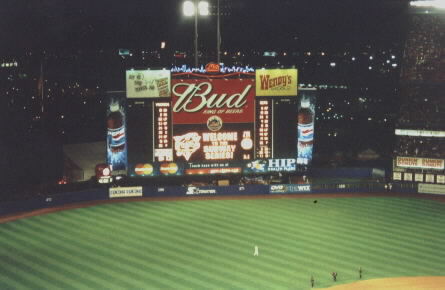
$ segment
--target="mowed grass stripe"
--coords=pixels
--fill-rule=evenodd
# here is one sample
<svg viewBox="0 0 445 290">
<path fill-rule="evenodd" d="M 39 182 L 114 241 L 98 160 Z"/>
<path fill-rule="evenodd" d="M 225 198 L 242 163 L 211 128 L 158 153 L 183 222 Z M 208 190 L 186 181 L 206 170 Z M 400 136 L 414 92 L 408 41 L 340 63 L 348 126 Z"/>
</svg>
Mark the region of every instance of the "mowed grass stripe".
<svg viewBox="0 0 445 290">
<path fill-rule="evenodd" d="M 231 251 L 231 247 L 226 247 L 227 244 L 232 244 L 232 242 L 227 242 L 229 243 L 224 243 L 219 246 L 218 245 L 212 246 L 211 250 L 215 252 L 215 249 L 223 249 L 224 251 L 224 255 L 228 255 L 229 253 L 235 257 L 233 258 L 239 258 L 240 255 L 245 257 L 249 257 L 253 252 L 250 252 L 250 246 L 248 252 L 241 252 L 238 256 L 232 249 Z M 205 237 L 205 233 L 203 232 L 202 231 L 202 226 L 198 224 L 194 224 L 193 226 L 195 227 L 199 227 L 201 231 L 196 234 L 193 234 L 193 238 L 197 236 L 203 238 L 201 237 Z M 220 239 L 225 237 L 218 236 L 216 239 L 214 237 L 209 243 L 210 245 L 214 245 L 214 243 L 219 241 Z M 236 247 L 235 249 L 237 252 L 238 250 L 243 247 Z M 180 235 L 184 235 L 184 232 L 180 233 L 178 234 Z M 200 241 L 201 244 L 207 241 Z M 210 256 L 214 256 L 213 252 Z M 191 232 L 188 229 L 187 233 Z M 253 278 L 250 275 L 249 279 Z M 191 238 L 187 238 L 188 241 Z"/>
<path fill-rule="evenodd" d="M 58 229 L 53 224 L 49 224 L 44 221 L 50 219 L 45 219 L 38 221 L 34 221 L 32 226 L 38 229 L 33 238 L 33 241 L 37 241 L 41 243 L 42 246 L 48 245 L 50 248 L 45 251 L 45 255 L 41 259 L 51 261 L 50 266 L 66 270 L 68 277 L 76 277 L 76 280 L 72 281 L 71 282 L 78 287 L 84 288 L 89 287 L 93 289 L 105 287 L 111 287 L 115 284 L 112 283 L 114 276 L 110 275 L 103 277 L 103 274 L 97 266 L 97 261 L 90 258 L 91 254 L 78 248 L 69 240 L 64 237 L 62 228 L 61 232 L 52 230 L 52 228 Z M 47 237 L 51 237 L 57 240 L 48 240 Z M 39 253 L 35 253 L 37 256 Z"/>
<path fill-rule="evenodd" d="M 128 224 L 124 221 L 129 219 L 129 216 L 126 217 L 127 213 L 120 213 L 118 219 L 112 221 L 112 223 L 118 225 L 122 228 L 126 228 L 127 230 L 126 236 L 133 241 L 133 246 L 145 252 L 150 253 L 154 251 L 146 246 L 148 241 L 146 236 L 150 234 L 145 234 L 143 239 L 145 243 L 137 243 L 145 229 L 135 226 L 142 221 L 138 219 L 134 221 L 128 222 Z M 182 268 L 182 270 L 189 271 L 193 269 L 187 264 L 190 264 L 190 260 L 183 258 L 183 264 L 178 263 L 178 246 L 171 248 L 169 252 L 170 256 L 166 259 L 158 259 L 161 264 L 169 263 L 167 271 L 171 272 L 172 266 Z M 188 279 L 195 279 L 201 275 L 203 271 L 205 271 L 208 269 L 204 269 L 199 272 L 193 274 L 196 276 L 192 276 L 184 274 L 183 276 Z M 220 278 L 220 275 L 213 275 L 212 279 L 216 279 L 217 282 Z M 131 211 L 127 215 L 133 215 L 135 212 Z M 155 239 L 154 243 L 159 243 L 159 241 Z M 208 281 L 210 278 L 206 277 L 205 281 Z M 125 215 L 125 219 L 119 218 Z M 220 283 L 225 283 L 222 279 Z M 113 214 L 117 213 L 114 209 Z M 202 287 L 206 286 L 201 284 L 200 286 Z M 159 250 L 162 248 L 158 248 L 158 252 Z M 185 268 L 184 265 L 188 265 Z M 202 267 L 198 267 L 197 270 Z M 229 286 L 234 286 L 232 285 L 226 285 Z M 112 217 L 108 217 L 112 219 Z"/>
<path fill-rule="evenodd" d="M 243 232 L 248 235 L 256 235 L 255 239 L 258 241 L 261 246 L 260 248 L 265 249 L 260 252 L 265 253 L 263 252 L 270 253 L 270 255 L 265 256 L 278 261 L 274 262 L 279 265 L 284 263 L 288 265 L 290 256 L 299 257 L 299 250 L 294 244 L 294 237 L 290 236 L 286 232 L 287 228 L 282 230 L 268 234 L 264 234 L 266 227 L 269 232 L 276 225 L 280 223 L 272 221 L 272 226 L 268 227 L 257 226 L 255 225 L 258 221 L 257 219 L 256 222 L 251 223 L 256 226 L 247 227 L 242 229 Z M 233 232 L 237 233 L 242 230 L 239 228 L 229 229 L 229 232 Z M 253 243 L 251 242 L 248 246 L 253 250 Z M 211 211 L 214 212 L 214 209 Z"/>
<path fill-rule="evenodd" d="M 323 232 L 323 238 L 325 241 L 321 243 L 315 244 L 316 242 L 312 241 L 312 245 L 310 250 L 305 250 L 303 246 L 300 256 L 308 258 L 308 253 L 313 253 L 316 255 L 312 255 L 311 254 L 312 258 L 318 258 L 317 260 L 323 259 L 326 260 L 325 256 L 332 256 L 337 252 L 336 245 L 341 245 L 345 237 L 339 237 L 339 240 L 332 239 L 332 235 L 327 235 Z M 298 239 L 303 240 L 303 245 L 306 244 L 310 245 L 311 241 L 305 241 L 306 238 L 312 234 L 314 239 L 315 240 L 319 239 L 320 235 L 321 234 L 315 233 L 315 236 L 312 229 L 308 229 L 307 234 Z M 339 259 L 337 258 L 329 264 L 333 265 L 333 267 L 339 267 L 339 261 L 348 260 L 342 257 Z M 349 268 L 356 268 L 361 263 L 356 263 Z M 355 255 L 363 255 L 363 252 L 359 252 Z M 284 215 L 280 212 L 280 219 Z M 340 249 L 339 254 L 344 255 Z M 318 254 L 321 257 L 317 257 Z"/>
<path fill-rule="evenodd" d="M 190 254 L 180 255 L 180 264 L 197 257 L 192 265 L 198 265 L 204 269 L 209 263 L 208 278 L 198 277 L 205 280 L 210 278 L 221 270 L 221 279 L 203 285 L 218 287 L 218 285 L 244 285 L 243 289 L 252 288 L 292 288 L 297 287 L 308 288 L 310 275 L 315 274 L 317 286 L 326 287 L 333 284 L 329 273 L 334 270 L 339 272 L 340 282 L 356 280 L 358 265 L 363 266 L 366 278 L 390 276 L 403 274 L 408 275 L 416 275 L 420 272 L 439 273 L 444 266 L 440 265 L 435 269 L 431 269 L 444 251 L 443 243 L 434 248 L 437 254 L 432 263 L 419 263 L 411 252 L 426 248 L 431 252 L 431 242 L 422 237 L 423 233 L 445 217 L 433 211 L 439 217 L 433 222 L 430 218 L 417 221 L 417 217 L 428 214 L 429 205 L 422 203 L 419 207 L 409 202 L 396 205 L 394 200 L 387 201 L 384 206 L 375 200 L 367 201 L 363 198 L 355 202 L 342 199 L 325 201 L 321 199 L 317 210 L 308 203 L 297 202 L 297 200 L 284 200 L 222 201 L 194 201 L 158 204 L 148 203 L 136 203 L 120 204 L 115 211 L 118 224 L 100 229 L 93 213 L 86 216 L 80 212 L 81 220 L 76 220 L 76 215 L 70 216 L 66 228 L 73 227 L 66 235 L 73 237 L 82 233 L 89 243 L 106 242 L 102 246 L 114 246 L 114 243 L 125 242 L 129 247 L 136 246 L 148 251 L 155 251 L 152 261 L 144 261 L 151 255 L 138 256 L 135 260 L 145 259 L 140 265 L 149 265 L 164 260 L 174 259 L 178 249 L 185 251 L 193 250 Z M 384 229 L 378 227 L 399 227 L 398 232 L 409 231 L 409 224 L 415 222 L 422 229 L 415 233 L 404 234 L 413 239 L 410 241 L 393 233 L 384 235 Z M 260 259 L 252 257 L 254 244 L 249 241 L 256 237 L 265 240 L 265 244 L 260 244 Z M 367 225 L 373 219 L 373 215 L 386 216 L 390 219 L 403 220 L 397 224 L 383 220 Z M 382 249 L 397 253 L 401 257 L 398 263 L 392 263 L 396 256 L 382 255 Z M 122 254 L 133 256 L 139 253 L 117 245 L 114 249 L 122 250 Z M 120 241 L 108 241 L 112 229 Z M 412 210 L 417 210 L 419 214 L 408 218 L 404 218 Z M 183 244 L 182 237 L 194 237 L 188 244 Z M 200 275 L 199 271 L 193 272 L 185 269 L 186 273 L 192 275 Z M 270 267 L 274 267 L 274 272 L 261 275 Z M 285 258 L 295 252 L 299 252 L 297 257 Z M 214 265 L 218 260 L 227 261 L 222 265 Z M 339 254 L 343 264 L 335 263 Z M 196 244 L 204 243 L 203 248 L 196 249 Z M 417 264 L 408 270 L 405 264 Z M 105 223 L 110 218 L 99 215 Z M 435 231 L 433 241 L 441 235 Z M 390 210 L 395 206 L 399 206 L 402 210 Z M 179 227 L 179 231 L 174 231 L 168 227 Z M 271 282 L 276 279 L 283 281 L 278 284 Z M 295 272 L 289 271 L 289 267 L 295 270 L 294 265 L 298 266 Z M 132 215 L 132 219 L 126 220 L 125 215 Z M 222 244 L 225 249 L 215 251 Z M 366 263 L 357 264 L 363 259 L 367 259 Z M 231 273 L 242 272 L 244 276 Z M 144 235 L 153 235 L 148 240 Z M 400 242 L 399 248 L 392 248 Z M 81 225 L 91 223 L 91 227 Z M 168 246 L 164 246 L 166 240 L 168 238 Z M 158 248 L 164 251 L 158 254 Z M 384 213 L 382 208 L 391 213 Z M 300 252 L 295 247 L 301 246 Z M 374 234 L 382 236 L 374 238 Z M 356 243 L 361 243 L 362 249 Z M 69 237 L 68 242 L 74 241 Z M 248 258 L 243 260 L 246 253 Z M 261 267 L 265 270 L 257 271 Z M 174 268 L 171 273 L 176 274 Z"/>
<path fill-rule="evenodd" d="M 286 260 L 285 259 L 285 261 L 286 261 Z"/>
<path fill-rule="evenodd" d="M 71 285 L 65 281 L 67 280 L 61 272 L 56 271 L 52 264 L 50 267 L 46 266 L 47 261 L 43 258 L 35 254 L 39 251 L 32 251 L 32 249 L 28 249 L 28 246 L 34 242 L 27 242 L 25 238 L 22 236 L 17 240 L 11 232 L 7 232 L 2 234 L 8 237 L 8 240 L 3 240 L 4 245 L 8 245 L 4 248 L 9 249 L 13 248 L 20 251 L 21 255 L 15 255 L 13 259 L 14 267 L 18 270 L 17 273 L 23 274 L 23 276 L 31 279 L 31 285 L 35 285 L 38 289 L 51 287 L 55 289 L 68 289 Z M 26 237 L 29 239 L 33 239 L 35 237 Z"/>
<path fill-rule="evenodd" d="M 265 248 L 267 252 L 278 250 L 278 252 L 273 255 L 280 254 L 284 254 L 285 256 L 283 260 L 287 262 L 289 268 L 306 277 L 310 277 L 310 272 L 307 271 L 307 263 L 301 263 L 303 257 L 308 257 L 309 255 L 318 257 L 317 251 L 305 251 L 304 248 L 299 246 L 299 242 L 305 243 L 299 234 L 296 238 L 295 233 L 287 234 L 288 229 L 290 233 L 292 226 L 279 229 L 277 233 L 272 233 L 272 236 L 280 237 L 281 239 L 275 243 L 269 238 L 260 244 Z M 271 220 L 270 215 L 266 216 L 257 214 L 254 215 L 255 222 L 248 224 L 254 224 L 259 223 L 260 227 L 258 231 L 264 230 L 264 228 L 268 230 L 272 229 L 278 225 L 282 225 L 282 222 L 285 218 L 281 213 L 276 220 Z M 332 253 L 326 252 L 323 258 L 323 265 L 330 263 L 335 264 L 339 264 L 338 260 L 329 260 Z M 267 220 L 271 221 L 271 226 L 264 225 L 262 220 L 257 221 L 259 216 L 267 217 Z M 291 246 L 286 246 L 285 242 L 289 242 Z M 246 216 L 246 210 L 241 213 Z M 249 210 L 256 207 L 250 206 Z M 297 253 L 292 254 L 292 250 Z M 311 259 L 307 259 L 306 261 L 311 261 Z M 264 237 L 259 239 L 265 239 Z M 293 275 L 296 275 L 294 271 Z"/>
<path fill-rule="evenodd" d="M 348 232 L 354 232 L 352 231 L 358 232 L 360 232 L 356 230 L 360 230 L 363 229 L 363 224 L 362 224 L 360 219 L 350 219 L 348 223 L 344 223 L 344 225 L 338 230 L 340 231 L 344 231 L 343 228 L 354 225 L 354 223 L 358 225 L 361 225 L 361 227 L 356 227 L 355 229 L 351 228 L 349 228 L 345 231 Z M 367 226 L 366 229 L 368 231 L 372 230 L 371 229 L 371 227 Z M 378 231 L 381 232 L 379 227 L 378 227 L 374 225 L 372 226 L 380 230 Z M 400 236 L 403 237 L 403 235 Z M 416 236 L 415 238 L 417 238 Z"/>
<path fill-rule="evenodd" d="M 394 229 L 400 228 L 399 223 L 395 224 L 389 224 L 385 222 L 381 223 L 377 222 L 373 223 L 372 228 L 381 229 L 386 227 L 389 230 L 383 233 L 380 230 L 380 234 L 376 233 L 375 234 L 376 239 L 380 239 L 383 235 L 392 241 L 389 245 L 398 245 L 398 254 L 402 255 L 406 253 L 415 253 L 416 251 L 423 256 L 429 252 L 429 257 L 433 260 L 437 258 L 437 252 L 434 251 L 434 245 L 438 244 L 440 240 L 440 233 L 436 233 L 434 229 L 430 229 L 428 237 L 432 242 L 426 244 L 424 237 L 427 235 L 421 235 L 413 234 L 415 235 L 403 234 L 405 233 L 397 230 L 398 234 L 394 233 L 396 230 Z M 351 222 L 341 230 L 347 232 L 357 231 L 360 224 L 360 220 L 356 219 Z M 425 243 L 413 243 L 409 241 L 413 239 L 418 240 L 423 240 Z M 365 229 L 369 232 L 372 230 L 369 226 Z M 378 215 L 380 220 L 382 217 L 382 215 Z M 400 245 L 404 245 L 402 249 L 400 249 Z M 434 244 L 434 239 L 435 237 L 437 240 Z M 352 228 L 355 224 L 356 228 Z M 389 243 L 385 242 L 387 244 Z"/>
<path fill-rule="evenodd" d="M 227 223 L 223 223 L 223 224 L 212 222 L 212 217 L 209 213 L 213 212 L 213 209 L 207 209 L 206 217 L 209 222 L 200 223 L 195 226 L 199 226 L 199 230 L 204 234 L 217 237 L 212 239 L 218 240 L 224 244 L 231 245 L 234 250 L 238 250 L 241 249 L 241 253 L 244 253 L 244 255 L 249 255 L 249 256 L 253 254 L 253 242 L 246 242 L 247 239 L 242 235 L 238 237 L 234 237 L 239 233 L 243 231 L 242 229 L 236 228 L 228 230 L 224 229 L 229 225 Z M 190 214 L 189 219 L 194 216 Z M 284 262 L 280 262 L 281 265 Z M 218 215 L 218 213 L 215 214 Z"/>
<path fill-rule="evenodd" d="M 193 243 L 194 236 L 190 236 L 182 240 L 181 239 L 177 240 L 178 243 L 182 243 L 183 245 L 190 244 L 190 246 L 186 251 L 192 251 L 197 258 L 199 263 L 207 257 L 221 257 L 221 255 L 214 255 L 216 251 L 222 248 L 217 246 L 215 247 L 207 247 L 204 245 L 197 243 Z M 167 233 L 167 234 L 163 233 L 166 228 L 170 228 L 170 226 L 177 226 L 177 223 L 173 224 L 169 224 L 163 227 L 159 227 L 160 233 L 157 235 L 165 235 L 165 238 L 163 239 L 168 241 L 172 240 L 172 247 L 175 248 L 174 244 L 177 234 L 172 235 Z M 226 267 L 223 268 L 224 264 L 224 259 L 220 259 L 216 262 L 219 268 L 216 268 L 218 274 L 222 272 Z M 202 251 L 204 247 L 207 251 L 204 253 L 201 251 L 197 251 L 194 249 L 198 246 Z M 228 255 L 228 251 L 224 251 L 222 255 Z M 239 258 L 239 255 L 235 255 L 234 256 L 232 252 L 233 258 Z M 245 277 L 250 280 L 253 276 L 248 276 L 250 277 Z M 134 211 L 129 211 L 128 214 L 134 213 Z M 182 237 L 184 232 L 178 234 Z M 160 224 L 164 220 L 159 220 Z M 156 227 L 158 225 L 152 225 L 152 227 Z M 209 253 L 209 248 L 213 252 Z M 246 287 L 243 284 L 242 287 Z"/>
<path fill-rule="evenodd" d="M 348 230 L 350 231 L 346 231 L 349 232 L 354 232 L 352 230 Z M 356 245 L 359 243 L 354 243 Z M 355 235 L 351 236 L 354 237 L 354 236 Z M 370 236 L 372 236 L 371 234 Z M 378 236 L 378 235 L 377 234 L 377 236 Z M 386 255 L 387 255 L 387 254 L 386 253 Z M 414 262 L 414 264 L 415 264 L 415 263 Z"/>
<path fill-rule="evenodd" d="M 93 285 L 86 283 L 82 278 L 82 282 L 79 281 L 74 274 L 76 269 L 72 268 L 67 270 L 62 263 L 63 259 L 55 259 L 54 257 L 50 257 L 49 251 L 35 251 L 27 248 L 27 245 L 23 244 L 17 245 L 22 241 L 15 240 L 11 237 L 11 241 L 6 248 L 19 250 L 24 254 L 26 254 L 26 259 L 22 262 L 33 268 L 28 271 L 34 272 L 37 267 L 41 272 L 41 277 L 47 281 L 49 285 L 46 285 L 45 288 L 51 288 L 58 289 L 62 287 L 66 289 L 76 288 L 80 284 L 83 289 L 94 289 Z M 83 279 L 86 272 L 79 271 Z M 12 243 L 13 241 L 17 241 L 19 243 Z M 101 285 L 97 284 L 96 287 Z"/>
<path fill-rule="evenodd" d="M 66 260 L 66 266 L 77 267 L 83 267 L 86 269 L 83 273 L 88 275 L 90 279 L 99 280 L 103 286 L 101 287 L 116 287 L 116 282 L 118 282 L 119 287 L 131 287 L 142 286 L 132 283 L 126 283 L 125 279 L 121 279 L 115 276 L 121 275 L 118 271 L 113 275 L 110 270 L 110 262 L 98 261 L 95 249 L 87 249 L 80 247 L 83 242 L 82 236 L 77 237 L 80 241 L 74 245 L 67 240 L 67 245 L 64 249 L 66 253 L 71 253 L 70 259 Z M 55 237 L 60 240 L 64 240 L 63 231 L 65 228 L 57 223 L 53 224 L 51 220 L 47 219 L 40 222 L 42 224 L 39 229 L 47 234 Z M 54 229 L 58 231 L 55 231 L 49 229 Z"/>
<path fill-rule="evenodd" d="M 362 208 L 362 214 L 368 211 L 368 215 L 372 214 L 382 222 L 385 223 L 385 222 L 397 225 L 396 229 L 394 230 L 403 231 L 408 228 L 408 234 L 412 229 L 412 225 L 418 224 L 420 220 L 424 227 L 417 229 L 421 232 L 427 234 L 429 229 L 434 228 L 438 231 L 445 233 L 445 230 L 439 225 L 441 224 L 437 217 L 431 215 L 429 205 L 435 205 L 430 203 L 425 204 L 423 200 L 397 199 L 388 199 L 390 198 L 378 201 L 375 199 L 370 199 L 370 203 L 372 202 L 374 206 L 373 208 L 374 212 L 369 212 L 367 208 Z M 423 207 L 415 206 L 414 202 L 420 202 Z M 445 205 L 441 207 L 445 210 Z M 378 215 L 374 214 L 377 210 Z M 340 202 L 338 206 L 342 206 Z M 427 216 L 424 212 L 428 212 Z M 386 220 L 381 218 L 389 218 Z M 404 219 L 401 219 L 402 215 Z"/>
<path fill-rule="evenodd" d="M 378 221 L 395 225 L 397 225 L 394 230 L 404 232 L 405 232 L 407 228 L 409 234 L 412 230 L 412 225 L 418 224 L 421 219 L 423 227 L 416 229 L 419 233 L 425 234 L 429 234 L 431 229 L 436 229 L 436 231 L 441 231 L 445 233 L 443 227 L 440 227 L 441 222 L 437 220 L 437 217 L 432 217 L 428 211 L 428 215 L 423 214 L 430 208 L 420 207 L 416 207 L 409 211 L 405 206 L 410 205 L 405 202 L 400 204 L 400 200 L 385 199 L 385 204 L 381 200 L 379 204 L 375 204 L 374 210 L 378 209 L 378 215 L 374 214 Z M 365 212 L 368 208 L 363 208 L 361 212 Z M 407 200 L 411 203 L 416 200 Z M 400 219 L 403 214 L 404 218 Z M 387 220 L 383 219 L 387 217 Z"/>
<path fill-rule="evenodd" d="M 112 224 L 118 225 L 120 228 L 124 228 L 128 231 L 124 234 L 129 240 L 135 248 L 146 251 L 142 248 L 148 244 L 146 243 L 137 243 L 137 241 L 142 240 L 147 241 L 146 239 L 147 234 L 142 235 L 143 231 L 143 229 L 135 227 L 136 224 L 141 223 L 142 220 L 137 219 L 133 221 L 130 221 L 127 225 L 125 222 L 129 219 L 129 215 L 133 215 L 134 213 L 132 209 L 130 213 L 116 213 L 117 209 L 111 214 L 118 214 L 118 218 L 114 219 L 113 217 L 109 216 L 108 217 Z M 176 246 L 175 251 L 171 251 L 171 253 L 175 254 L 171 257 L 177 260 L 177 256 L 178 250 Z M 184 275 L 185 278 L 190 279 L 197 279 L 194 276 L 190 277 L 189 275 Z M 165 264 L 169 259 L 159 260 L 160 263 Z M 169 267 L 166 271 L 171 272 L 171 266 L 176 266 L 170 263 Z M 183 265 L 177 263 L 177 261 L 171 261 L 181 268 Z M 147 254 L 148 253 L 152 252 L 151 248 L 146 250 Z M 219 275 L 215 275 L 214 279 L 219 279 Z M 184 262 L 189 262 L 189 260 L 184 260 Z M 195 274 L 196 277 L 200 274 Z M 143 238 L 141 240 L 141 235 Z"/>
<path fill-rule="evenodd" d="M 3 264 L 0 269 L 1 274 L 0 275 L 0 283 L 1 289 L 38 289 L 38 284 L 34 283 L 32 277 L 29 277 L 28 273 L 24 272 L 23 269 L 19 268 L 19 265 L 16 265 L 15 261 L 10 258 L 6 259 L 3 255 L 0 264 Z"/>
<path fill-rule="evenodd" d="M 106 288 L 136 288 L 145 287 L 148 285 L 140 281 L 140 279 L 134 279 L 146 276 L 146 272 L 142 272 L 142 270 L 138 269 L 138 273 L 130 272 L 122 268 L 121 260 L 123 263 L 126 260 L 122 260 L 114 253 L 105 253 L 96 247 L 102 248 L 104 245 L 98 245 L 93 242 L 86 242 L 83 240 L 78 243 L 74 249 L 82 260 L 91 259 L 91 263 L 95 263 L 96 268 L 95 275 L 106 281 L 105 285 L 111 284 Z"/>
<path fill-rule="evenodd" d="M 327 248 L 331 248 L 332 250 L 332 246 L 328 246 Z M 284 216 L 282 215 L 281 213 L 280 217 Z M 326 236 L 325 234 L 324 236 Z M 335 233 L 334 232 L 334 234 L 335 234 Z M 334 248 L 334 250 L 335 250 L 335 249 Z"/>
<path fill-rule="evenodd" d="M 94 236 L 94 231 L 96 220 L 93 224 L 87 217 L 88 215 L 85 211 L 81 216 L 77 215 L 72 216 L 79 220 L 83 220 L 86 227 L 93 229 L 89 236 L 89 241 L 84 241 L 81 246 L 90 253 L 90 249 L 94 249 L 96 259 L 101 260 L 110 272 L 114 272 L 113 279 L 119 279 L 130 280 L 129 285 L 124 288 L 132 288 L 145 287 L 149 286 L 162 288 L 169 287 L 184 287 L 188 285 L 185 283 L 176 282 L 179 278 L 172 275 L 166 271 L 163 272 L 158 270 L 156 265 L 148 263 L 143 263 L 144 259 L 141 259 L 142 253 L 138 251 L 134 251 L 128 254 L 128 249 L 121 245 L 113 244 L 107 235 L 106 240 L 101 240 L 99 236 Z M 63 222 L 67 225 L 71 224 L 71 218 L 67 217 Z M 76 230 L 81 236 L 82 232 L 82 228 Z M 105 228 L 105 224 L 99 224 L 100 228 Z M 165 283 L 167 277 L 169 278 L 168 283 Z M 110 227 L 110 232 L 114 229 Z M 147 285 L 148 281 L 152 285 Z"/>
</svg>

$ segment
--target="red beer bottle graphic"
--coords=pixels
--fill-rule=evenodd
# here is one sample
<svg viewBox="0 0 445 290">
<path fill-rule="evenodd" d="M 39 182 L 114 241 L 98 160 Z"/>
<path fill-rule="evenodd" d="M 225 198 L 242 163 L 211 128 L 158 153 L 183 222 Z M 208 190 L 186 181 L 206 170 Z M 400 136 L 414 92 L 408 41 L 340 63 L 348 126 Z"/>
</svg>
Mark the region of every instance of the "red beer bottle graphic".
<svg viewBox="0 0 445 290">
<path fill-rule="evenodd" d="M 126 138 L 125 133 L 125 129 L 124 118 L 120 110 L 120 107 L 118 103 L 112 103 L 110 106 L 110 112 L 107 117 L 108 141 L 109 147 L 112 153 L 122 152 L 125 148 Z"/>
<path fill-rule="evenodd" d="M 300 109 L 298 113 L 298 145 L 297 162 L 299 164 L 308 164 L 312 157 L 312 152 L 314 132 L 314 116 L 312 111 L 310 107 L 310 102 L 306 99 L 302 99 Z"/>
</svg>

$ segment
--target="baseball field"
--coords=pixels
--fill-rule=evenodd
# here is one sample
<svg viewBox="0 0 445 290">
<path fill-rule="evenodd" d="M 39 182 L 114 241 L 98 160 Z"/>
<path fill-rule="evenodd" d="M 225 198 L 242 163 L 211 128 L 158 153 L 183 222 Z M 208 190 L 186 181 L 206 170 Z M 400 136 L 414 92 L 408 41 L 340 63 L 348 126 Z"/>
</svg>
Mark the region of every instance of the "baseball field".
<svg viewBox="0 0 445 290">
<path fill-rule="evenodd" d="M 331 198 L 306 195 L 302 198 L 152 201 L 141 201 L 110 203 L 61 211 L 3 222 L 0 226 L 0 289 L 275 289 L 311 289 L 311 276 L 317 289 L 342 285 L 356 289 L 379 289 L 366 284 L 377 280 L 384 289 L 413 289 L 406 287 L 424 279 L 424 289 L 445 289 L 443 277 L 445 273 L 445 203 L 424 199 L 392 197 Z M 398 288 L 388 288 L 391 278 L 397 278 Z M 331 272 L 338 272 L 336 283 L 332 280 Z M 259 246 L 259 255 L 254 257 L 254 246 Z M 360 266 L 362 270 L 362 279 L 358 278 Z M 430 282 L 435 288 L 426 288 Z"/>
</svg>

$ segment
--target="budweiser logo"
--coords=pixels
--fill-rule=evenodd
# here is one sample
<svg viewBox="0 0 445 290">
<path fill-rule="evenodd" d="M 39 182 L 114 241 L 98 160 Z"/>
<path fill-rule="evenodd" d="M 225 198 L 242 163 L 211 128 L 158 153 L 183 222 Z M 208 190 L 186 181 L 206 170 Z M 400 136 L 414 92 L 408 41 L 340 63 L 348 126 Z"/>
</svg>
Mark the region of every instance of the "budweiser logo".
<svg viewBox="0 0 445 290">
<path fill-rule="evenodd" d="M 229 95 L 225 93 L 219 95 L 211 92 L 213 88 L 211 82 L 203 82 L 195 84 L 187 83 L 179 83 L 173 86 L 173 95 L 178 98 L 173 108 L 173 112 L 180 112 L 182 111 L 191 113 L 200 111 L 205 108 L 210 109 L 229 108 L 242 108 L 247 102 L 246 97 L 253 85 L 247 85 L 242 92 Z"/>
<path fill-rule="evenodd" d="M 267 90 L 272 89 L 278 87 L 285 87 L 292 83 L 292 76 L 288 75 L 284 76 L 280 76 L 272 78 L 268 75 L 260 75 L 261 87 L 262 90 Z"/>
</svg>

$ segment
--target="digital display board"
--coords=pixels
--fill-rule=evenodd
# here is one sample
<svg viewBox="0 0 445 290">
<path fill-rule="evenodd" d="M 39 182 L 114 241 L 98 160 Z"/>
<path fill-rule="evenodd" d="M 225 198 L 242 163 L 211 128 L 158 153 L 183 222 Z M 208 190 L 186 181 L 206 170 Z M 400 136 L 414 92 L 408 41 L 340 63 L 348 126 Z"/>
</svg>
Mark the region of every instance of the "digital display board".
<svg viewBox="0 0 445 290">
<path fill-rule="evenodd" d="M 153 107 L 154 113 L 153 112 L 154 120 L 154 151 L 155 161 L 163 162 L 166 161 L 173 161 L 172 137 L 171 118 L 171 104 L 168 102 L 155 102 L 155 106 Z"/>
<path fill-rule="evenodd" d="M 174 160 L 178 162 L 186 162 L 186 173 L 218 168 L 235 168 L 230 171 L 241 171 L 238 163 L 253 159 L 254 151 L 253 141 L 254 131 L 254 118 L 255 106 L 254 79 L 174 79 L 172 83 L 172 104 L 174 156 Z M 238 166 L 233 165 L 236 162 Z"/>
<path fill-rule="evenodd" d="M 153 98 L 135 99 L 127 92 L 133 106 L 129 112 L 139 115 L 129 118 L 132 126 L 129 150 L 129 175 L 137 176 L 201 175 L 206 174 L 247 174 L 306 171 L 311 162 L 313 150 L 316 90 L 299 89 L 297 94 L 296 80 L 297 72 L 294 68 L 290 70 L 256 70 L 256 76 L 252 73 L 237 76 L 186 72 L 176 73 L 171 76 L 168 98 Z M 137 70 L 127 74 L 127 80 L 133 81 L 138 79 Z M 268 81 L 267 88 L 258 85 L 260 79 Z M 142 118 L 141 113 L 150 115 Z M 257 74 L 261 72 L 262 77 Z"/>
<path fill-rule="evenodd" d="M 256 129 L 257 134 L 256 143 L 257 152 L 256 150 L 256 158 L 263 159 L 272 158 L 272 100 L 263 99 L 259 99 L 258 102 L 256 116 L 257 116 L 256 125 Z"/>
</svg>

